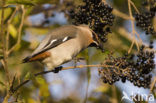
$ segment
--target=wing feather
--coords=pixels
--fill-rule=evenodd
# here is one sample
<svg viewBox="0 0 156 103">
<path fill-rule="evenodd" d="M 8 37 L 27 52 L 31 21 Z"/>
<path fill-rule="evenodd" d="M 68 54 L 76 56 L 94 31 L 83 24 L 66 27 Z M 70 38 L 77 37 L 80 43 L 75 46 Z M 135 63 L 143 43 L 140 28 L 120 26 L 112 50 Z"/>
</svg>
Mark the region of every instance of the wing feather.
<svg viewBox="0 0 156 103">
<path fill-rule="evenodd" d="M 38 52 L 31 56 L 33 57 L 46 51 L 52 48 L 54 48 L 63 43 L 64 42 L 65 42 L 75 37 L 68 37 L 65 41 L 64 39 L 66 38 L 61 38 L 56 40 L 56 39 L 48 42 L 42 49 L 42 50 Z"/>
<path fill-rule="evenodd" d="M 31 56 L 26 57 L 25 60 L 26 58 L 28 63 L 29 61 L 29 60 L 37 56 L 38 55 L 39 55 L 52 48 L 54 48 L 61 44 L 62 43 L 67 41 L 76 37 L 77 32 L 77 28 L 74 26 L 70 25 L 68 26 L 63 26 L 52 31 L 46 36 L 37 48 L 31 55 Z"/>
</svg>

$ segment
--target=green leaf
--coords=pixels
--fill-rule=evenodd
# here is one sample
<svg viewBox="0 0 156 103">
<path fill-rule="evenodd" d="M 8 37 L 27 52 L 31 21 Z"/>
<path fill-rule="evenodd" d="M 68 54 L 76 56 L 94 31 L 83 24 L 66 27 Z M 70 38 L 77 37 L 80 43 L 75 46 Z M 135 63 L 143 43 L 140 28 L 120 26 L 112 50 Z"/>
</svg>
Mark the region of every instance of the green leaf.
<svg viewBox="0 0 156 103">
<path fill-rule="evenodd" d="M 40 87 L 40 95 L 44 97 L 48 97 L 50 95 L 48 85 L 45 80 L 42 76 L 37 76 L 36 79 L 37 83 L 39 83 Z"/>
<path fill-rule="evenodd" d="M 10 4 L 21 4 L 25 5 L 34 6 L 35 5 L 34 0 L 8 0 L 7 3 Z"/>
<path fill-rule="evenodd" d="M 98 87 L 93 91 L 96 92 L 107 92 L 109 89 L 108 85 L 102 86 L 104 85 Z"/>
<path fill-rule="evenodd" d="M 26 80 L 30 80 L 28 79 L 33 80 L 35 79 L 35 77 L 32 73 L 28 72 L 25 76 L 24 79 Z"/>
<path fill-rule="evenodd" d="M 1 85 L 5 87 L 5 84 L 1 81 L 0 80 L 0 85 Z"/>
<path fill-rule="evenodd" d="M 87 68 L 87 73 L 88 83 L 90 83 L 91 77 L 91 73 L 90 68 Z"/>
<path fill-rule="evenodd" d="M 28 98 L 28 103 L 37 103 L 37 101 L 36 100 L 32 98 Z"/>
<path fill-rule="evenodd" d="M 49 30 L 48 28 L 39 28 L 32 27 L 25 29 L 29 31 L 33 34 L 36 34 L 41 35 L 46 34 L 50 31 Z"/>
<path fill-rule="evenodd" d="M 45 83 L 45 81 L 42 77 L 38 76 L 37 75 L 36 80 L 40 85 L 44 85 Z"/>
<path fill-rule="evenodd" d="M 9 30 L 12 37 L 15 38 L 17 37 L 17 31 L 15 27 L 13 26 L 15 25 L 10 24 L 8 27 Z"/>
<path fill-rule="evenodd" d="M 30 72 L 29 72 L 25 75 L 24 79 L 26 80 L 30 79 Z"/>
</svg>

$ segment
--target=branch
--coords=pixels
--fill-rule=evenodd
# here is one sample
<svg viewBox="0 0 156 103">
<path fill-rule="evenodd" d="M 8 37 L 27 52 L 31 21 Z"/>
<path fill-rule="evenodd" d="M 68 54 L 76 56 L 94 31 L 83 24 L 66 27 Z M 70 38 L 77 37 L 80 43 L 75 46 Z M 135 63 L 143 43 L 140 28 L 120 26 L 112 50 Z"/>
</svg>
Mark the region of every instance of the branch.
<svg viewBox="0 0 156 103">
<path fill-rule="evenodd" d="M 0 53 L 4 52 L 2 51 L 4 50 L 0 49 Z"/>
<path fill-rule="evenodd" d="M 106 0 L 102 0 L 103 3 L 106 3 Z"/>
<path fill-rule="evenodd" d="M 154 79 L 152 83 L 150 88 L 150 92 L 148 96 L 148 101 L 150 96 L 150 95 L 152 92 L 155 86 L 156 82 L 156 77 L 154 77 Z"/>
<path fill-rule="evenodd" d="M 16 47 L 17 46 L 20 44 L 21 40 L 21 35 L 22 29 L 24 22 L 25 12 L 26 12 L 24 8 L 24 5 L 21 6 L 22 10 L 22 16 L 20 25 L 18 31 L 18 36 L 16 44 L 9 50 L 7 54 L 9 55 Z"/>
<path fill-rule="evenodd" d="M 77 66 L 65 67 L 60 70 L 64 70 L 73 69 L 79 68 L 80 69 L 90 67 L 99 67 L 97 68 L 102 67 L 112 67 L 109 65 L 104 65 L 99 64 L 95 65 L 81 65 Z M 13 89 L 12 90 L 11 92 L 14 93 L 17 91 L 18 91 L 18 89 L 22 87 L 24 85 L 30 81 L 32 80 L 29 79 L 24 81 Z M 34 74 L 35 78 L 36 77 L 40 75 L 47 74 L 48 73 L 55 72 L 55 70 L 51 70 L 47 71 L 44 71 Z"/>
<path fill-rule="evenodd" d="M 139 10 L 137 8 L 134 3 L 135 2 L 133 2 L 130 0 L 131 5 L 132 5 L 137 13 L 140 14 Z"/>
<path fill-rule="evenodd" d="M 113 9 L 112 13 L 117 16 L 124 19 L 129 20 L 134 20 L 134 18 L 132 18 L 125 14 L 116 9 Z"/>
<path fill-rule="evenodd" d="M 6 43 L 5 36 L 4 32 L 5 34 L 4 20 L 4 8 L 2 8 L 1 16 L 1 31 L 0 32 L 2 41 L 2 45 L 3 59 L 3 63 L 4 71 L 5 71 L 8 84 L 9 86 L 10 82 L 10 78 L 8 69 L 8 65 L 7 58 L 8 58 L 6 48 Z M 3 0 L 2 3 L 2 7 L 5 5 L 5 1 Z"/>
<path fill-rule="evenodd" d="M 18 9 L 19 9 L 17 5 L 16 7 L 12 14 L 11 15 L 11 16 L 7 22 L 7 26 L 6 26 L 8 29 L 8 26 L 12 21 Z M 9 34 L 10 32 L 7 28 L 6 39 L 6 49 L 8 52 L 9 44 Z"/>
<path fill-rule="evenodd" d="M 129 32 L 128 32 L 123 28 L 119 28 L 118 31 L 121 35 L 130 41 L 133 41 L 133 38 L 131 37 Z M 135 42 L 139 42 L 138 43 L 139 46 L 144 45 L 146 46 L 144 47 L 146 47 L 150 46 L 148 44 L 144 43 L 141 41 L 136 40 Z M 148 49 L 150 48 L 147 48 L 147 50 L 151 50 L 155 52 L 156 54 L 156 49 L 154 48 L 150 49 L 152 48 Z"/>
<path fill-rule="evenodd" d="M 139 52 L 139 46 L 137 42 L 136 43 L 136 39 L 135 35 L 136 33 L 139 38 L 139 36 L 135 29 L 134 20 L 131 20 L 132 30 L 133 40 L 131 45 L 128 51 L 128 53 L 130 53 L 134 45 L 135 42 L 136 45 Z M 128 0 L 128 5 L 129 15 L 131 19 L 133 19 L 131 7 L 131 0 Z M 134 4 L 133 3 L 133 5 L 134 5 Z"/>
<path fill-rule="evenodd" d="M 7 92 L 5 97 L 3 101 L 3 103 L 8 103 L 8 100 L 10 96 L 9 90 L 8 89 L 10 85 L 10 75 L 8 69 L 8 60 L 7 62 L 8 57 L 6 49 L 6 41 L 5 37 L 6 39 L 5 34 L 5 28 L 4 21 L 5 17 L 4 19 L 4 14 L 5 12 L 3 7 L 5 6 L 5 0 L 3 0 L 2 3 L 1 18 L 1 23 L 0 27 L 1 25 L 1 30 L 0 31 L 2 43 L 3 59 L 1 62 L 2 62 L 5 73 L 6 79 L 7 77 L 6 87 L 7 89 L 6 90 Z"/>
<path fill-rule="evenodd" d="M 151 85 L 150 91 L 152 92 L 152 90 L 153 90 L 156 83 L 156 77 L 154 77 L 154 79 Z"/>
</svg>

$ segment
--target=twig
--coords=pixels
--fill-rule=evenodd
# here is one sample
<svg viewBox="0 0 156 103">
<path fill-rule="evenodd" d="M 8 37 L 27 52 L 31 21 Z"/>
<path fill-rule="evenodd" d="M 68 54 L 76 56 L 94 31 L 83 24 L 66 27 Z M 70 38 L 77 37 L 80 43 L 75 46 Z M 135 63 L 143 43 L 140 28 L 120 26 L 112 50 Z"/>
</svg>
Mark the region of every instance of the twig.
<svg viewBox="0 0 156 103">
<path fill-rule="evenodd" d="M 117 95 L 117 91 L 115 86 L 112 86 L 112 94 L 113 96 L 111 100 L 113 100 L 110 102 L 114 103 L 118 103 Z"/>
<path fill-rule="evenodd" d="M 139 10 L 137 8 L 134 3 L 130 0 L 129 0 L 131 4 L 134 8 L 138 14 L 140 14 Z"/>
<path fill-rule="evenodd" d="M 10 88 L 11 92 L 13 90 L 16 77 L 16 74 L 15 74 L 12 81 Z"/>
<path fill-rule="evenodd" d="M 156 83 L 156 77 L 155 77 L 151 86 L 150 90 L 152 93 L 152 89 L 153 90 Z"/>
<path fill-rule="evenodd" d="M 4 99 L 2 103 L 8 103 L 8 101 L 11 95 L 12 94 L 8 93 L 7 94 Z"/>
<path fill-rule="evenodd" d="M 4 8 L 2 8 L 1 17 L 1 29 L 0 33 L 2 38 L 3 52 L 3 57 L 4 55 L 3 61 L 3 65 L 6 75 L 7 80 L 9 85 L 10 85 L 10 80 L 8 68 L 8 64 L 7 60 L 8 56 L 7 57 L 6 46 L 5 36 L 4 32 L 5 34 L 4 30 L 5 32 L 4 21 Z M 2 5 L 5 5 L 5 1 L 3 0 L 2 3 Z"/>
<path fill-rule="evenodd" d="M 156 30 L 156 16 L 153 21 L 153 25 L 155 32 Z"/>
<path fill-rule="evenodd" d="M 131 45 L 128 51 L 128 55 L 130 53 L 134 45 L 135 41 L 134 39 L 136 38 L 133 38 Z"/>
<path fill-rule="evenodd" d="M 3 65 L 5 65 L 3 60 L 0 60 L 3 67 L 6 67 Z"/>
<path fill-rule="evenodd" d="M 106 3 L 106 0 L 102 0 L 103 3 Z"/>
<path fill-rule="evenodd" d="M 17 5 L 14 11 L 11 16 L 7 22 L 7 26 L 6 27 L 10 26 L 9 25 L 12 21 L 18 9 Z M 6 38 L 6 49 L 8 52 L 9 44 L 9 35 L 10 31 L 8 30 L 7 29 Z"/>
<path fill-rule="evenodd" d="M 135 36 L 136 32 L 134 24 L 134 21 L 132 19 L 131 21 L 132 29 L 133 41 L 129 50 L 128 49 L 128 53 L 130 53 L 132 49 L 133 45 L 134 47 L 134 41 L 136 45 L 139 52 L 139 46 L 136 40 L 135 41 L 136 37 Z M 131 19 L 133 18 L 132 14 L 131 5 L 131 0 L 128 0 L 128 4 L 129 14 Z"/>
<path fill-rule="evenodd" d="M 78 68 L 80 69 L 90 67 L 112 67 L 109 65 L 104 65 L 99 64 L 95 65 L 81 65 L 74 67 L 76 66 L 66 67 L 62 68 L 61 70 L 75 69 Z M 13 89 L 12 93 L 16 92 L 17 90 L 30 81 L 30 79 L 24 81 Z M 53 72 L 55 72 L 55 70 L 50 70 L 48 71 L 44 71 L 34 74 L 35 77 L 41 75 Z"/>
<path fill-rule="evenodd" d="M 0 52 L 3 52 L 2 48 L 1 50 L 0 48 Z"/>
<path fill-rule="evenodd" d="M 129 20 L 134 20 L 134 18 L 131 18 L 127 15 L 123 13 L 116 9 L 113 9 L 112 13 L 117 16 L 124 19 Z"/>
<path fill-rule="evenodd" d="M 142 44 L 143 43 L 141 37 L 140 39 L 140 34 L 139 36 L 138 32 L 135 31 L 135 33 L 139 39 L 139 42 Z"/>
<path fill-rule="evenodd" d="M 142 41 L 139 34 L 136 32 L 134 24 L 135 19 L 132 15 L 131 6 L 132 5 L 139 14 L 139 11 L 138 10 L 132 1 L 130 0 L 128 0 L 128 6 L 129 12 L 129 16 L 121 12 L 116 9 L 113 10 L 113 14 L 117 16 L 127 20 L 131 20 L 132 28 L 132 32 L 133 38 L 132 43 L 128 51 L 128 53 L 130 53 L 135 43 L 137 48 L 139 51 L 139 45 L 136 39 L 135 34 L 138 38 L 140 43 L 142 43 Z"/>
<path fill-rule="evenodd" d="M 22 28 L 24 23 L 25 11 L 26 13 L 24 6 L 24 5 L 21 6 L 22 10 L 22 16 L 20 25 L 18 31 L 18 36 L 16 44 L 9 50 L 7 54 L 9 55 L 16 47 L 17 46 L 20 44 L 21 40 L 21 36 Z"/>
<path fill-rule="evenodd" d="M 148 96 L 148 101 L 150 96 L 150 95 L 152 92 L 155 86 L 156 82 L 156 77 L 154 77 L 154 79 L 152 83 L 150 88 L 150 92 Z"/>
<path fill-rule="evenodd" d="M 90 72 L 91 74 L 90 67 L 87 67 L 87 72 L 86 70 L 87 76 L 87 83 L 85 96 L 84 101 L 83 103 L 87 103 L 88 99 L 88 91 L 90 83 L 91 76 Z M 88 60 L 90 60 L 89 53 L 87 50 L 87 57 L 88 59 L 86 61 L 87 65 L 88 65 L 90 61 Z"/>
<path fill-rule="evenodd" d="M 6 78 L 7 78 L 6 86 L 7 90 L 6 88 L 7 92 L 6 95 L 3 101 L 3 103 L 8 103 L 8 99 L 10 98 L 10 94 L 8 89 L 10 85 L 10 74 L 8 70 L 8 60 L 7 62 L 8 57 L 6 49 L 6 41 L 5 32 L 4 17 L 4 8 L 2 8 L 1 12 L 1 28 L 0 32 L 2 40 L 3 55 L 3 59 L 2 62 L 4 69 Z M 3 0 L 2 3 L 2 7 L 5 5 L 5 0 Z"/>
<path fill-rule="evenodd" d="M 119 27 L 118 32 L 120 32 L 120 34 L 130 41 L 133 41 L 133 38 L 131 37 L 129 32 L 127 32 L 124 28 L 120 28 Z M 144 47 L 148 47 L 148 44 L 144 43 L 141 41 L 142 42 L 138 41 L 137 41 L 139 46 L 144 45 L 146 46 Z M 148 49 L 150 48 L 146 48 L 146 50 L 151 50 L 155 52 L 153 53 L 156 53 L 156 49 L 154 48 L 150 49 L 152 48 Z"/>
</svg>

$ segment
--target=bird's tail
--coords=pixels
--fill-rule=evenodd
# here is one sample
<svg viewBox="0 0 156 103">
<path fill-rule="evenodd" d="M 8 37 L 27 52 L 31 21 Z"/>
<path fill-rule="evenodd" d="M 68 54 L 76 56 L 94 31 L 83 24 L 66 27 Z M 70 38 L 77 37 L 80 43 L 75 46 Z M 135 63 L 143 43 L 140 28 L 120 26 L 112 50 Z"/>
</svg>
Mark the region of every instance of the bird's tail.
<svg viewBox="0 0 156 103">
<path fill-rule="evenodd" d="M 29 56 L 25 58 L 22 60 L 22 63 L 26 63 L 31 61 L 30 60 L 31 56 Z"/>
<path fill-rule="evenodd" d="M 42 52 L 44 53 L 37 54 L 30 56 L 27 57 L 22 60 L 22 63 L 25 63 L 34 61 L 38 61 L 50 56 L 50 52 Z"/>
</svg>

